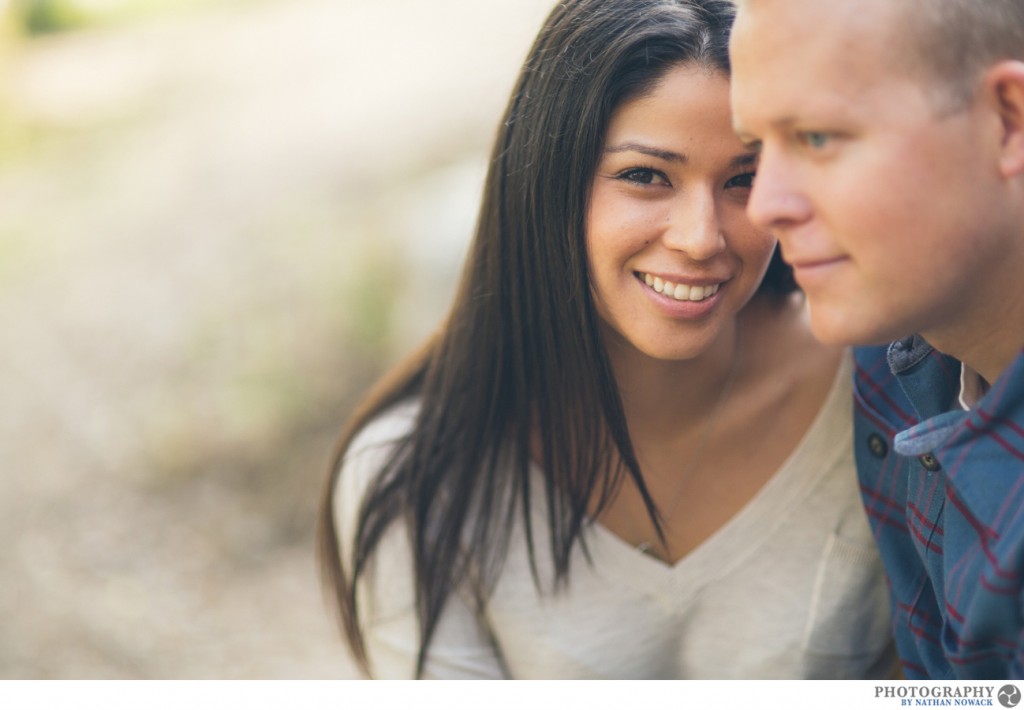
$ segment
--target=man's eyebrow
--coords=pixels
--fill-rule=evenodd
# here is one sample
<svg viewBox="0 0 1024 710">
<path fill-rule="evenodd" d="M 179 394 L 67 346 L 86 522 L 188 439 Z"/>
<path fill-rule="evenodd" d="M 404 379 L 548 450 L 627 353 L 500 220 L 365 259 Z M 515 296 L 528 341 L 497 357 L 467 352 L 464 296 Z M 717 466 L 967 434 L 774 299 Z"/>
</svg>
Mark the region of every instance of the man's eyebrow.
<svg viewBox="0 0 1024 710">
<path fill-rule="evenodd" d="M 759 140 L 745 146 L 750 152 L 745 153 L 734 158 L 731 163 L 732 168 L 742 168 L 754 166 L 757 164 L 761 145 Z"/>
<path fill-rule="evenodd" d="M 762 142 L 759 138 L 754 138 L 737 126 L 734 126 L 734 132 L 744 147 L 749 152 L 748 154 L 756 157 L 760 154 L 762 147 Z"/>
<path fill-rule="evenodd" d="M 674 152 L 634 143 L 629 143 L 607 147 L 604 152 L 609 153 L 636 152 L 658 158 L 669 162 L 680 163 L 684 163 L 688 160 L 685 155 Z"/>
</svg>

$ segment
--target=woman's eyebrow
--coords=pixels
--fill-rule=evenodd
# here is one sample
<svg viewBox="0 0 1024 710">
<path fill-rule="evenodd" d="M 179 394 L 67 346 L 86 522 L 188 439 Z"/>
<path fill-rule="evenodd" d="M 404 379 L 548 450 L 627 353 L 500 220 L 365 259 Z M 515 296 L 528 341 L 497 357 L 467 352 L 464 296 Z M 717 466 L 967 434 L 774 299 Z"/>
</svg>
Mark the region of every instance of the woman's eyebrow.
<svg viewBox="0 0 1024 710">
<path fill-rule="evenodd" d="M 637 152 L 674 163 L 687 163 L 687 158 L 684 154 L 635 143 L 626 143 L 605 148 L 605 153 Z M 730 168 L 742 168 L 756 165 L 758 158 L 758 151 L 754 149 L 734 157 L 730 162 Z"/>
<path fill-rule="evenodd" d="M 605 153 L 637 152 L 671 162 L 681 163 L 685 163 L 687 159 L 685 155 L 671 151 L 664 150 L 636 143 L 628 143 L 609 147 L 605 149 Z"/>
</svg>

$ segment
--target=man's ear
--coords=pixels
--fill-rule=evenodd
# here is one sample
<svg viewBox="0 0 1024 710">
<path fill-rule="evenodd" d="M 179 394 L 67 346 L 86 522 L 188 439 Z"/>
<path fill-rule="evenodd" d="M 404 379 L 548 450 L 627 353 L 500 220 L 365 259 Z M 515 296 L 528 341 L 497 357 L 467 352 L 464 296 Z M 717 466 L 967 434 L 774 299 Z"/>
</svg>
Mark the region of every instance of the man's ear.
<svg viewBox="0 0 1024 710">
<path fill-rule="evenodd" d="M 1002 129 L 999 166 L 1004 177 L 1011 177 L 1024 173 L 1024 61 L 1006 60 L 991 66 L 985 74 L 984 84 L 993 100 L 1000 119 Z"/>
</svg>

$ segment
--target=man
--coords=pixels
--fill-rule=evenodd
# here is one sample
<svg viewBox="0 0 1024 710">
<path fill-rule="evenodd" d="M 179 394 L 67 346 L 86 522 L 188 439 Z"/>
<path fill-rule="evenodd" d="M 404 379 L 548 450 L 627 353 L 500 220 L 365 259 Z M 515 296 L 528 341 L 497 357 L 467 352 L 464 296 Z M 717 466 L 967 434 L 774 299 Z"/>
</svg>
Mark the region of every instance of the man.
<svg viewBox="0 0 1024 710">
<path fill-rule="evenodd" d="M 1021 678 L 1024 672 L 1024 196 L 1024 0 L 741 0 L 732 39 L 733 106 L 738 134 L 761 150 L 758 174 L 747 210 L 755 222 L 774 231 L 807 297 L 815 334 L 826 342 L 874 345 L 896 340 L 891 346 L 857 349 L 856 448 L 863 498 L 890 577 L 896 642 L 907 678 Z"/>
</svg>

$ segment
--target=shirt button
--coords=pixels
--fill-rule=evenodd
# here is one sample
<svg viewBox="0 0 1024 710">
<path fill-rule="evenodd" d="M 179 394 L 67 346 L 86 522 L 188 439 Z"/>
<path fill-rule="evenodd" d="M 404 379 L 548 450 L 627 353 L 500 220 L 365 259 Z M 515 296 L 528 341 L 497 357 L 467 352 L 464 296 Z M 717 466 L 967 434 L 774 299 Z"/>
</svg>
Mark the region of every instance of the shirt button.
<svg viewBox="0 0 1024 710">
<path fill-rule="evenodd" d="M 869 450 L 875 457 L 880 458 L 884 457 L 888 451 L 888 447 L 883 437 L 876 433 L 872 433 L 867 437 L 867 442 Z"/>
<path fill-rule="evenodd" d="M 941 470 L 941 465 L 935 456 L 931 453 L 928 453 L 921 456 L 919 460 L 924 467 L 928 470 L 934 472 Z"/>
</svg>

